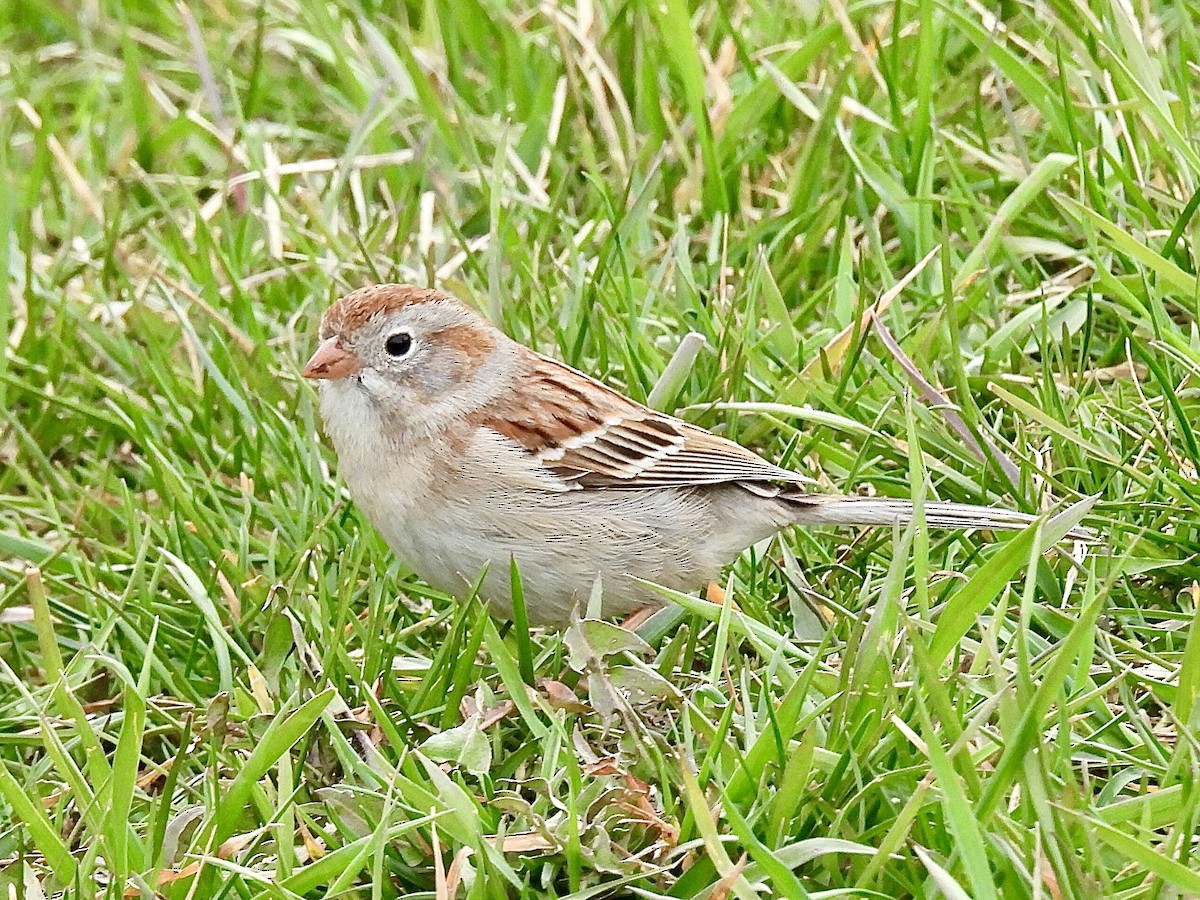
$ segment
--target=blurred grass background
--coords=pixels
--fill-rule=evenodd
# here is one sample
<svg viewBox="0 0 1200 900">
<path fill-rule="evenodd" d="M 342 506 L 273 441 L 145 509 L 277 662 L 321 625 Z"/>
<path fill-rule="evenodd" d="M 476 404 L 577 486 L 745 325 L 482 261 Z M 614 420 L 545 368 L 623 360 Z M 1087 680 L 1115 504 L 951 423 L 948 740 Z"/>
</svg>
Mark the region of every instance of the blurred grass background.
<svg viewBox="0 0 1200 900">
<path fill-rule="evenodd" d="M 1200 18 L 1195 0 L 656 0 L 604 3 L 134 2 L 11 0 L 0 8 L 0 316 L 7 342 L 0 358 L 0 890 L 13 897 L 1047 897 L 1200 897 L 1198 542 L 1200 538 L 1197 239 Z M 690 601 L 684 626 L 646 647 L 590 623 L 567 634 L 503 635 L 480 610 L 429 591 L 395 563 L 340 490 L 299 368 L 313 347 L 317 316 L 341 292 L 378 279 L 437 284 L 478 307 L 514 336 L 645 399 L 687 331 L 708 340 L 688 374 L 656 401 L 809 474 L 825 489 L 998 503 L 1038 513 L 1095 494 L 1098 547 L 1045 553 L 1050 527 L 997 541 L 961 534 L 818 531 L 787 535 L 734 565 L 727 586 L 737 609 Z"/>
</svg>

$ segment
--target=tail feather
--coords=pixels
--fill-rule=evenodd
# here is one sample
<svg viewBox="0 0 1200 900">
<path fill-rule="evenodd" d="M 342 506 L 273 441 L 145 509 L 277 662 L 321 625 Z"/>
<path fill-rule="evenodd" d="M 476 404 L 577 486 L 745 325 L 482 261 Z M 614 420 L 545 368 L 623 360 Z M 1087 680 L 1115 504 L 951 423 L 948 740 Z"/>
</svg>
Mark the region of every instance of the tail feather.
<svg viewBox="0 0 1200 900">
<path fill-rule="evenodd" d="M 796 525 L 874 526 L 907 525 L 914 518 L 914 507 L 911 501 L 894 498 L 817 495 L 797 491 L 783 494 L 779 497 L 790 505 Z M 1035 516 L 998 508 L 951 502 L 930 501 L 923 504 L 926 524 L 936 528 L 965 529 L 1021 530 L 1037 520 Z M 1094 540 L 1096 536 L 1089 528 L 1075 527 L 1065 537 L 1077 540 Z"/>
</svg>

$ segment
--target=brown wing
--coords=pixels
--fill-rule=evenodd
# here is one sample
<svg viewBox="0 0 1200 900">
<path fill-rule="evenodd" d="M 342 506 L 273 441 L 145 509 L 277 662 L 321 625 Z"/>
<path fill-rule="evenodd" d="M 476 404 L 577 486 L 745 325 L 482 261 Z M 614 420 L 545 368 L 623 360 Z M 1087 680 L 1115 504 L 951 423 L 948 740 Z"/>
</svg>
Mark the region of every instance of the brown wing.
<svg viewBox="0 0 1200 900">
<path fill-rule="evenodd" d="M 803 482 L 805 477 L 776 466 L 734 442 L 634 402 L 601 383 L 557 361 L 529 351 L 526 388 L 520 397 L 494 407 L 481 423 L 521 445 L 562 479 L 580 488 L 640 488 L 715 484 L 725 482 Z"/>
</svg>

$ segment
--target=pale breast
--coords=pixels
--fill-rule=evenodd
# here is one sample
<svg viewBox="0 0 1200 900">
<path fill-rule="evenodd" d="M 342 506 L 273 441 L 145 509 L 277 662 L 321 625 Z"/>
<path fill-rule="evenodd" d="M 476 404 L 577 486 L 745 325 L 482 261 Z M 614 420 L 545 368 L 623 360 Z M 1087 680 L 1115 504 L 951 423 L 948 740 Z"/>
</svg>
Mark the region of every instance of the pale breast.
<svg viewBox="0 0 1200 900">
<path fill-rule="evenodd" d="M 602 579 L 605 616 L 620 616 L 658 599 L 629 575 L 681 590 L 692 590 L 718 575 L 721 567 L 745 547 L 776 530 L 752 496 L 732 487 L 631 490 L 571 490 L 511 441 L 494 432 L 477 430 L 402 447 L 343 446 L 335 436 L 342 474 L 356 502 L 400 560 L 436 589 L 461 597 L 486 569 L 481 595 L 501 617 L 511 615 L 510 560 L 516 559 L 532 624 L 564 625 L 576 604 L 585 608 L 597 576 Z M 731 505 L 727 491 L 742 495 Z"/>
<path fill-rule="evenodd" d="M 459 596 L 486 570 L 481 593 L 499 616 L 511 615 L 511 560 L 516 559 L 531 620 L 535 623 L 562 624 L 577 601 L 585 607 L 596 577 L 602 577 L 606 614 L 621 615 L 648 601 L 650 596 L 627 576 L 631 574 L 679 587 L 690 586 L 713 564 L 698 559 L 693 540 L 706 503 L 687 492 L 585 492 L 564 490 L 559 480 L 530 464 L 526 455 L 490 431 L 477 436 L 465 454 L 452 453 L 449 447 L 410 460 L 389 484 L 351 485 L 352 493 L 398 557 L 433 586 Z"/>
</svg>

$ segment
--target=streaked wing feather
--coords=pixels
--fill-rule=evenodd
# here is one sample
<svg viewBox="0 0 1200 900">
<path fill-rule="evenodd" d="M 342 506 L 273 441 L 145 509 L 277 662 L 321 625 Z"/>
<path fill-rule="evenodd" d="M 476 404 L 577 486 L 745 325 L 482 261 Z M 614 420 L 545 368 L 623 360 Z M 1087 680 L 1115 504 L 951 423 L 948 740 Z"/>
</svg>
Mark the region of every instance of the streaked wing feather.
<svg viewBox="0 0 1200 900">
<path fill-rule="evenodd" d="M 735 481 L 801 483 L 803 476 L 771 464 L 748 449 L 698 427 L 642 406 L 599 382 L 559 362 L 529 351 L 527 377 L 528 392 L 495 408 L 480 424 L 490 427 L 524 447 L 546 467 L 575 488 L 643 488 L 711 484 Z"/>
</svg>

